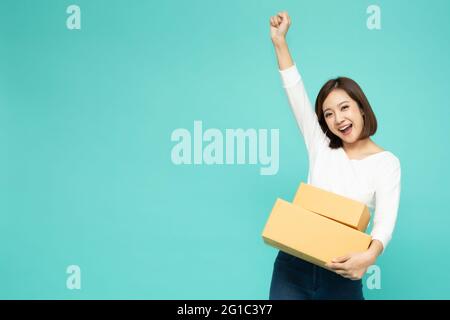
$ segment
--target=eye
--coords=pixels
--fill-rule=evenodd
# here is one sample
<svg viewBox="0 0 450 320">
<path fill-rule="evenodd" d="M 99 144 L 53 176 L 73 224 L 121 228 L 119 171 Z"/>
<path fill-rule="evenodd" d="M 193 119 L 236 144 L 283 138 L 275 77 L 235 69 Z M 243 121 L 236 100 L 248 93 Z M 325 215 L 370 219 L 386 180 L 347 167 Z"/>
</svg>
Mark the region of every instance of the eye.
<svg viewBox="0 0 450 320">
<path fill-rule="evenodd" d="M 341 108 L 343 109 L 344 108 L 348 108 L 348 106 L 346 105 Z"/>
<path fill-rule="evenodd" d="M 325 114 L 326 119 L 330 114 L 331 116 L 331 113 L 330 113 L 329 113 Z"/>
</svg>

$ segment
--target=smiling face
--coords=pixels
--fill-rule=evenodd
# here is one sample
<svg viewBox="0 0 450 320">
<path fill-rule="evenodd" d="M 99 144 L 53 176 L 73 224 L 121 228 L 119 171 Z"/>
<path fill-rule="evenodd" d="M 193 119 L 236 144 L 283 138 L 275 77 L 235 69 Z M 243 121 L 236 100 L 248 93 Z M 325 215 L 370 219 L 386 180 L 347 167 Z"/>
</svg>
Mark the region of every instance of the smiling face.
<svg viewBox="0 0 450 320">
<path fill-rule="evenodd" d="M 329 130 L 338 137 L 345 143 L 350 144 L 358 141 L 364 126 L 363 112 L 359 107 L 357 102 L 350 97 L 345 90 L 339 89 L 334 89 L 329 94 L 324 101 L 322 106 L 324 118 Z M 341 129 L 347 129 L 345 130 L 339 130 Z"/>
</svg>

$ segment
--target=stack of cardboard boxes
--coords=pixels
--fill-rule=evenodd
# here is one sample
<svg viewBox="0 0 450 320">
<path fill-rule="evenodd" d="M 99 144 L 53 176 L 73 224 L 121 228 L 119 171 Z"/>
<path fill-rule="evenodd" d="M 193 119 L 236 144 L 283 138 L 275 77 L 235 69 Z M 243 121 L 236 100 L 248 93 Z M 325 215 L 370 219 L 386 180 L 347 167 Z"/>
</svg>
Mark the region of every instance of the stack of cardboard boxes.
<svg viewBox="0 0 450 320">
<path fill-rule="evenodd" d="M 285 252 L 327 269 L 325 265 L 333 259 L 351 253 L 366 251 L 371 243 L 371 237 L 365 232 L 370 219 L 370 213 L 368 207 L 362 203 L 302 182 L 292 204 L 279 198 L 276 201 L 262 234 L 264 242 Z"/>
</svg>

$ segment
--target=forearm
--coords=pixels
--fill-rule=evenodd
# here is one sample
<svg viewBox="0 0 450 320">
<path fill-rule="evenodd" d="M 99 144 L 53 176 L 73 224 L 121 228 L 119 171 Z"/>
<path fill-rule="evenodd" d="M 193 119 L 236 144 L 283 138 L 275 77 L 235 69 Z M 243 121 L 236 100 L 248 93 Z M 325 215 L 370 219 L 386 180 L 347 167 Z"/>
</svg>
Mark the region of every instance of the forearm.
<svg viewBox="0 0 450 320">
<path fill-rule="evenodd" d="M 375 264 L 376 260 L 383 250 L 383 244 L 378 240 L 372 240 L 372 241 L 367 251 L 368 254 L 371 260 L 371 265 L 374 264 Z"/>
<path fill-rule="evenodd" d="M 276 41 L 273 41 L 274 46 L 278 62 L 279 69 L 282 70 L 286 69 L 290 67 L 294 64 L 291 56 L 289 50 L 286 40 L 280 40 Z"/>
</svg>

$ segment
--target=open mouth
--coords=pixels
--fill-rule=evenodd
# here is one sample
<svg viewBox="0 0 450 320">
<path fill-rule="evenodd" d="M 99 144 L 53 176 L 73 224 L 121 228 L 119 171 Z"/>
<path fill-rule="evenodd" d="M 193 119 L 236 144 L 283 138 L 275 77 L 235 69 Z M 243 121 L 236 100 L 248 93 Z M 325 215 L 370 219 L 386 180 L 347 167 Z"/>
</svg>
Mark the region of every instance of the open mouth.
<svg viewBox="0 0 450 320">
<path fill-rule="evenodd" d="M 345 134 L 345 136 L 350 134 L 352 130 L 352 124 L 349 125 L 341 129 L 338 130 L 341 132 L 344 136 Z"/>
</svg>

